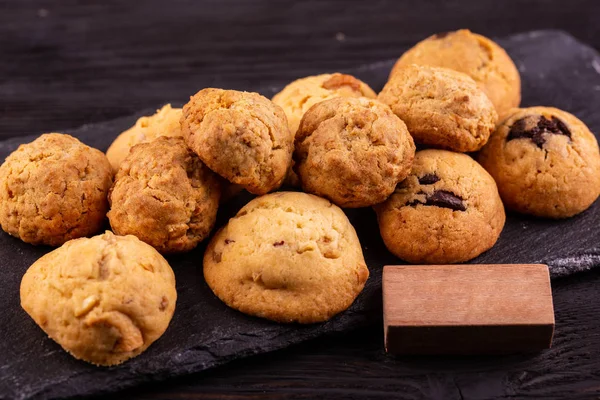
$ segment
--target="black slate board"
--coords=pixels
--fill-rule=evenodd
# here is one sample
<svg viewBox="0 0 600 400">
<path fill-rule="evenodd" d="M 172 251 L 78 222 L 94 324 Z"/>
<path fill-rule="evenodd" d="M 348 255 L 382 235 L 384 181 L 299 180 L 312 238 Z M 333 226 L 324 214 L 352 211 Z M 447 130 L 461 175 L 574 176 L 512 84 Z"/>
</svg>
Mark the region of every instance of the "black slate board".
<svg viewBox="0 0 600 400">
<path fill-rule="evenodd" d="M 372 274 L 364 291 L 349 310 L 328 322 L 312 326 L 280 325 L 244 315 L 228 308 L 214 296 L 203 280 L 201 265 L 203 246 L 188 254 L 168 258 L 176 273 L 179 297 L 175 316 L 165 335 L 144 354 L 120 366 L 106 369 L 94 367 L 73 359 L 43 333 L 19 307 L 19 285 L 22 275 L 30 264 L 51 249 L 27 245 L 5 234 L 0 234 L 0 280 L 2 287 L 0 298 L 0 398 L 51 398 L 94 394 L 113 391 L 142 382 L 161 379 L 207 369 L 244 356 L 270 351 L 325 334 L 344 331 L 380 320 L 381 266 L 400 262 L 386 251 L 379 236 L 373 211 L 366 210 L 349 210 L 348 215 L 357 229 Z M 570 111 L 586 122 L 592 130 L 600 133 L 600 56 L 592 49 L 561 32 L 543 31 L 519 35 L 500 41 L 517 63 L 523 80 L 523 105 L 551 105 Z M 600 202 L 596 202 L 589 210 L 577 217 L 559 222 L 509 215 L 502 236 L 494 248 L 476 259 L 474 263 L 546 263 L 550 265 L 552 276 L 557 277 L 600 266 Z M 104 150 L 118 133 L 134 123 L 135 119 L 146 111 L 138 115 L 67 131 L 91 146 Z M 391 60 L 346 70 L 372 85 L 375 90 L 381 89 L 393 64 Z M 219 226 L 251 197 L 244 194 L 219 211 Z M 21 143 L 30 141 L 35 137 L 22 137 L 0 142 L 0 155 L 2 159 Z M 272 82 L 272 87 L 257 86 L 256 90 L 269 97 L 286 82 Z"/>
</svg>

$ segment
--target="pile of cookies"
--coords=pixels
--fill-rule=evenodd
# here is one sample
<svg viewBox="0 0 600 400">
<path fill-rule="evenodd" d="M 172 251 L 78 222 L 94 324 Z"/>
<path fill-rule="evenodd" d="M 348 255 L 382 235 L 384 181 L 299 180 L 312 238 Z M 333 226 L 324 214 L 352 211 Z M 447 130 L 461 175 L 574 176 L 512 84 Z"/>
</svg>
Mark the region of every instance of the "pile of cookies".
<svg viewBox="0 0 600 400">
<path fill-rule="evenodd" d="M 62 246 L 39 259 L 26 273 L 21 284 L 21 305 L 47 334 L 77 358 L 99 365 L 115 365 L 139 354 L 164 333 L 174 313 L 177 296 L 174 273 L 162 255 L 190 251 L 212 234 L 219 205 L 244 189 L 256 196 L 211 237 L 203 258 L 204 277 L 210 288 L 224 303 L 242 312 L 280 322 L 312 323 L 324 321 L 348 308 L 362 290 L 369 276 L 359 239 L 342 208 L 374 207 L 385 246 L 400 259 L 413 263 L 456 263 L 471 260 L 495 244 L 505 224 L 505 206 L 513 211 L 549 218 L 567 218 L 587 209 L 600 194 L 600 156 L 597 141 L 585 124 L 567 112 L 548 107 L 520 108 L 520 74 L 511 59 L 499 45 L 466 29 L 429 37 L 405 53 L 394 66 L 387 83 L 379 94 L 353 76 L 337 73 L 307 77 L 292 82 L 270 100 L 256 93 L 211 88 L 198 91 L 181 110 L 167 105 L 153 115 L 144 117 L 117 138 L 105 155 L 65 134 L 46 134 L 12 153 L 0 168 L 0 222 L 2 229 L 28 243 Z M 100 230 L 107 215 L 112 231 L 89 238 Z"/>
</svg>

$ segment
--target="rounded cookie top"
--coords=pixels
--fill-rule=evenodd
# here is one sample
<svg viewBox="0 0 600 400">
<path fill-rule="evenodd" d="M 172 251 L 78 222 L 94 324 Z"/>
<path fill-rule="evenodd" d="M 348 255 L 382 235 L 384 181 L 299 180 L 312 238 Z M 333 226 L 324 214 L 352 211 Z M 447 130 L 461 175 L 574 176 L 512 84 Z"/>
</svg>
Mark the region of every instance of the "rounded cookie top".
<svg viewBox="0 0 600 400">
<path fill-rule="evenodd" d="M 188 148 L 181 137 L 160 137 L 154 141 L 135 145 L 121 165 L 109 196 L 111 207 L 108 216 L 113 230 L 120 235 L 134 235 L 163 253 L 184 252 L 192 249 L 208 236 L 215 222 L 220 194 L 219 178 L 202 163 L 195 153 Z"/>
<path fill-rule="evenodd" d="M 212 239 L 204 255 L 204 274 L 206 281 L 215 294 L 229 306 L 242 312 L 280 322 L 314 323 L 327 320 L 348 308 L 363 288 L 369 274 L 355 230 L 340 209 L 325 199 L 299 192 L 278 192 L 254 199 L 245 206 Z"/>
<path fill-rule="evenodd" d="M 101 235 L 73 240 L 37 260 L 27 271 L 23 277 L 20 288 L 21 306 L 48 335 L 76 358 L 98 365 L 107 366 L 119 364 L 140 354 L 164 333 L 173 315 L 177 296 L 173 271 L 165 259 L 150 246 L 131 236 L 116 236 L 108 231 Z"/>
<path fill-rule="evenodd" d="M 281 108 L 257 93 L 208 88 L 200 91 L 184 106 L 181 122 L 182 132 L 187 144 L 202 160 L 208 167 L 229 181 L 242 186 L 251 193 L 264 194 L 277 188 L 283 180 L 290 164 L 293 147 L 293 136 L 288 129 L 285 114 Z"/>
<path fill-rule="evenodd" d="M 518 70 L 506 51 L 494 42 L 483 36 L 473 33 L 465 29 L 452 32 L 436 34 L 420 42 L 401 56 L 392 70 L 390 78 L 405 65 L 415 64 L 449 68 L 467 74 L 476 81 L 479 86 L 490 99 L 501 119 L 508 113 L 510 109 L 519 106 L 521 98 L 520 88 L 521 84 Z"/>
<path fill-rule="evenodd" d="M 134 126 L 123 132 L 116 138 L 107 150 L 106 155 L 115 173 L 116 173 L 121 163 L 129 153 L 130 149 L 137 144 L 151 141 L 161 136 L 174 137 L 181 136 L 180 122 L 182 111 L 180 108 L 172 108 L 170 104 L 166 104 L 154 114 L 150 116 L 144 116 L 138 119 Z"/>
<path fill-rule="evenodd" d="M 29 243 L 57 246 L 71 239 L 96 233 L 102 226 L 108 207 L 107 194 L 112 182 L 111 166 L 103 153 L 82 143 L 74 137 L 65 134 L 52 133 L 42 135 L 31 143 L 20 145 L 18 149 L 9 155 L 0 168 L 0 181 L 4 183 L 0 188 L 0 223 L 4 231 Z"/>
<path fill-rule="evenodd" d="M 375 100 L 363 98 L 343 98 L 339 97 L 315 104 L 304 116 L 296 136 L 296 147 L 294 155 L 295 169 L 299 176 L 304 190 L 329 199 L 340 207 L 366 207 L 382 202 L 393 192 L 396 184 L 406 177 L 410 169 L 415 150 L 414 143 L 404 123 L 386 106 Z"/>
<path fill-rule="evenodd" d="M 467 155 L 441 150 L 430 149 L 417 152 L 410 175 L 401 183 L 387 201 L 375 207 L 377 213 L 380 231 L 387 248 L 398 257 L 412 263 L 442 264 L 468 261 L 492 247 L 498 239 L 505 222 L 505 212 L 494 180 L 481 166 Z"/>
<path fill-rule="evenodd" d="M 398 68 L 377 98 L 392 108 L 393 112 L 404 121 L 415 141 L 433 146 L 461 152 L 478 151 L 487 141 L 497 122 L 497 114 L 492 103 L 472 79 L 465 74 L 448 69 L 411 64 Z"/>
<path fill-rule="evenodd" d="M 496 180 L 501 195 L 507 208 L 523 213 L 544 217 L 557 218 L 570 217 L 587 209 L 600 196 L 600 157 L 598 144 L 596 139 L 583 122 L 567 112 L 552 107 L 532 107 L 521 109 L 516 109 L 500 124 L 488 143 L 479 154 L 479 161 Z"/>
<path fill-rule="evenodd" d="M 310 76 L 293 81 L 273 97 L 272 101 L 283 109 L 287 117 L 289 129 L 294 134 L 297 132 L 302 116 L 316 103 L 336 97 L 360 97 L 375 98 L 376 94 L 367 84 L 356 78 L 350 75 L 338 73 Z"/>
</svg>

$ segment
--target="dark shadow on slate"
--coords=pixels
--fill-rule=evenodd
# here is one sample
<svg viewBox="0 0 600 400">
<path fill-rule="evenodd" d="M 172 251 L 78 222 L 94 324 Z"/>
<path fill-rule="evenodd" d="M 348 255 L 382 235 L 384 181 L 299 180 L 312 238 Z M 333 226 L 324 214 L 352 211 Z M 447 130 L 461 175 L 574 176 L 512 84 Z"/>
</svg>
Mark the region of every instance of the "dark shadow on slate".
<svg viewBox="0 0 600 400">
<path fill-rule="evenodd" d="M 0 398 L 44 398 L 65 397 L 115 391 L 141 382 L 154 381 L 207 369 L 238 358 L 274 350 L 328 333 L 340 332 L 381 321 L 381 267 L 386 264 L 398 264 L 399 260 L 387 252 L 379 236 L 374 212 L 368 209 L 346 211 L 360 237 L 371 276 L 363 292 L 349 310 L 325 323 L 307 326 L 277 324 L 247 316 L 228 308 L 214 296 L 203 280 L 201 262 L 205 244 L 188 254 L 168 258 L 176 273 L 179 298 L 174 318 L 165 335 L 140 356 L 118 367 L 98 368 L 76 360 L 66 353 L 43 333 L 19 306 L 19 286 L 22 275 L 31 263 L 51 249 L 47 247 L 33 247 L 5 234 L 0 234 L 2 294 L 0 300 Z M 593 49 L 578 42 L 569 35 L 554 30 L 522 34 L 500 41 L 517 63 L 523 80 L 523 106 L 550 105 L 570 111 L 586 122 L 592 131 L 600 132 L 600 57 Z M 494 248 L 476 259 L 473 263 L 549 263 L 553 278 L 600 266 L 600 205 L 597 201 L 590 209 L 581 215 L 564 221 L 549 221 L 510 214 L 500 239 Z M 117 134 L 133 124 L 138 116 L 152 111 L 147 110 L 138 115 L 67 131 L 93 147 L 105 150 Z M 381 89 L 393 64 L 391 60 L 345 70 L 364 80 L 376 90 Z M 217 227 L 223 224 L 252 196 L 242 195 L 220 209 Z M 0 158 L 3 159 L 21 143 L 30 141 L 35 137 L 22 137 L 0 142 Z M 255 88 L 269 97 L 286 82 L 272 82 L 272 86 Z"/>
</svg>

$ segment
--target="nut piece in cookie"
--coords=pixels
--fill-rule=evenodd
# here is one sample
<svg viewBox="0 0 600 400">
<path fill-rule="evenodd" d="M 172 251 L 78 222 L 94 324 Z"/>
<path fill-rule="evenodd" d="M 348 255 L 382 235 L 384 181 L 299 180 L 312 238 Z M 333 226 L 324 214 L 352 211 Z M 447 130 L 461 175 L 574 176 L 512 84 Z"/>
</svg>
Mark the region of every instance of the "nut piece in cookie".
<svg viewBox="0 0 600 400">
<path fill-rule="evenodd" d="M 362 290 L 369 275 L 356 232 L 341 209 L 322 198 L 299 192 L 277 192 L 252 200 L 213 237 L 204 255 L 204 277 L 211 290 L 227 305 L 244 313 L 280 322 L 314 323 L 324 321 L 347 309 Z"/>
<path fill-rule="evenodd" d="M 259 94 L 239 91 L 208 88 L 202 90 L 192 97 L 184 107 L 181 122 L 182 132 L 187 144 L 201 159 L 208 167 L 232 183 L 240 185 L 253 194 L 264 194 L 280 186 L 290 165 L 293 148 L 293 137 L 288 128 L 285 114 L 281 108 Z"/>
<path fill-rule="evenodd" d="M 294 168 L 300 177 L 304 191 L 328 198 L 340 207 L 366 207 L 382 202 L 393 192 L 398 182 L 402 181 L 409 173 L 415 150 L 413 141 L 404 123 L 386 106 L 375 100 L 363 98 L 345 98 L 339 97 L 316 104 L 304 115 L 296 137 L 296 143 L 294 157 L 296 164 Z"/>
<path fill-rule="evenodd" d="M 600 196 L 600 156 L 597 140 L 584 123 L 569 113 L 550 107 L 533 107 L 521 109 L 516 109 L 499 125 L 487 144 L 479 154 L 479 162 L 496 180 L 500 194 L 507 208 L 522 213 L 551 218 L 566 218 L 577 214 L 587 209 Z"/>
<path fill-rule="evenodd" d="M 483 36 L 473 33 L 465 29 L 456 31 L 438 34 L 432 36 L 420 42 L 401 56 L 395 65 L 391 73 L 390 78 L 403 67 L 412 64 L 449 68 L 466 74 L 473 78 L 495 106 L 497 112 L 502 120 L 512 108 L 519 106 L 521 98 L 521 85 L 519 73 L 515 65 L 504 49 L 494 42 Z"/>
<path fill-rule="evenodd" d="M 122 162 L 109 196 L 111 207 L 108 216 L 114 232 L 120 235 L 134 235 L 163 253 L 168 253 L 189 251 L 208 236 L 215 222 L 220 194 L 220 179 L 202 163 L 195 153 L 188 148 L 181 137 L 161 137 L 151 142 L 139 144 L 133 147 L 126 159 Z"/>
<path fill-rule="evenodd" d="M 155 249 L 132 236 L 116 236 L 108 231 L 101 235 L 73 240 L 37 260 L 27 271 L 23 277 L 20 288 L 21 306 L 44 331 L 74 357 L 101 366 L 117 365 L 143 352 L 165 332 L 173 315 L 177 297 L 174 274 L 168 263 Z"/>
<path fill-rule="evenodd" d="M 497 115 L 492 103 L 469 76 L 449 69 L 415 65 L 400 66 L 377 98 L 392 108 L 393 112 L 405 122 L 411 135 L 419 143 L 460 152 L 477 151 L 486 143 L 497 122 Z"/>
<path fill-rule="evenodd" d="M 360 97 L 375 98 L 376 94 L 367 84 L 356 78 L 350 75 L 338 73 L 324 74 L 298 79 L 290 83 L 282 90 L 273 97 L 272 101 L 283 109 L 287 117 L 289 129 L 294 135 L 297 131 L 302 117 L 312 106 L 319 102 L 336 97 Z"/>
<path fill-rule="evenodd" d="M 423 264 L 443 264 L 464 262 L 476 257 L 493 246 L 501 233 L 505 222 L 505 212 L 494 180 L 480 165 L 467 155 L 441 150 L 430 149 L 417 152 L 410 175 L 401 183 L 387 201 L 375 207 L 381 234 L 387 249 L 398 257 L 411 263 Z"/>
<path fill-rule="evenodd" d="M 107 194 L 112 183 L 112 173 L 110 164 L 103 153 L 82 143 L 74 137 L 65 134 L 52 133 L 42 135 L 31 143 L 22 145 L 8 156 L 0 168 L 0 223 L 4 231 L 29 243 L 57 246 L 71 239 L 89 235 L 96 233 L 101 229 L 108 207 Z"/>
<path fill-rule="evenodd" d="M 181 136 L 180 122 L 182 111 L 180 108 L 172 108 L 170 104 L 166 104 L 152 116 L 145 116 L 138 119 L 134 126 L 123 132 L 116 138 L 107 150 L 106 155 L 112 166 L 114 173 L 116 173 L 121 163 L 129 153 L 130 149 L 137 144 L 151 141 L 161 136 L 169 136 L 167 137 Z"/>
</svg>

